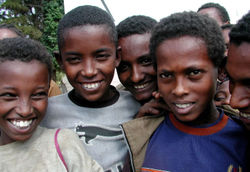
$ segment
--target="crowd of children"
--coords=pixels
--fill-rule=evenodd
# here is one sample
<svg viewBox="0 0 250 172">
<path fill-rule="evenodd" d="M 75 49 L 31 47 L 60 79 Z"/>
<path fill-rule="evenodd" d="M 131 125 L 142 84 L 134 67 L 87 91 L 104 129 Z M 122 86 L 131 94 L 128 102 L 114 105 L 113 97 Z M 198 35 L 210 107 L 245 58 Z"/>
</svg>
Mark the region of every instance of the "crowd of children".
<svg viewBox="0 0 250 172">
<path fill-rule="evenodd" d="M 6 172 L 13 171 L 59 171 L 76 172 L 85 171 L 96 172 L 103 171 L 108 172 L 137 171 L 148 172 L 171 171 L 183 172 L 190 171 L 195 172 L 248 171 L 249 154 L 250 105 L 250 11 L 236 24 L 231 26 L 229 16 L 224 7 L 214 3 L 207 3 L 200 7 L 197 12 L 186 12 L 176 13 L 162 19 L 158 22 L 152 18 L 140 15 L 128 17 L 116 26 L 111 16 L 100 8 L 88 5 L 78 7 L 65 14 L 59 23 L 57 33 L 59 51 L 56 58 L 73 89 L 66 93 L 55 96 L 49 98 L 49 91 L 53 86 L 51 57 L 46 49 L 37 41 L 24 37 L 20 31 L 11 25 L 0 24 L 0 171 Z M 124 88 L 118 89 L 111 85 L 115 69 Z"/>
</svg>

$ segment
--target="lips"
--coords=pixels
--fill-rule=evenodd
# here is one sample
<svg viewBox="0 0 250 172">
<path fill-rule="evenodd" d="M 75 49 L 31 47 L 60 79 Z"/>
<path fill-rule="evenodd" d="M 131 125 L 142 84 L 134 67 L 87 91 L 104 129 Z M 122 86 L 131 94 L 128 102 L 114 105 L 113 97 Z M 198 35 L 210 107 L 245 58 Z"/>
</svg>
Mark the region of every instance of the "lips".
<svg viewBox="0 0 250 172">
<path fill-rule="evenodd" d="M 193 104 L 191 103 L 186 103 L 182 104 L 176 103 L 175 106 L 177 106 L 179 108 L 183 109 L 187 108 Z"/>
<path fill-rule="evenodd" d="M 194 105 L 194 103 L 186 102 L 177 102 L 179 103 L 175 103 L 171 104 L 174 106 L 171 106 L 175 109 L 173 109 L 177 114 L 184 115 L 189 113 L 193 107 Z"/>
<path fill-rule="evenodd" d="M 17 134 L 17 133 L 20 134 L 27 134 L 29 133 L 34 129 L 37 118 L 32 118 L 28 119 L 11 119 L 7 120 L 10 122 L 8 124 L 12 131 L 13 132 Z"/>
<path fill-rule="evenodd" d="M 81 83 L 82 88 L 87 90 L 90 91 L 98 89 L 101 85 L 101 81 L 97 81 L 99 82 L 84 83 Z"/>
<path fill-rule="evenodd" d="M 134 85 L 134 89 L 142 89 L 146 88 L 149 84 L 150 83 L 146 83 L 142 84 Z"/>
<path fill-rule="evenodd" d="M 19 120 L 13 119 L 15 120 L 10 120 L 10 123 L 14 125 L 16 127 L 21 128 L 25 128 L 30 127 L 33 121 L 32 119 L 28 120 Z"/>
<path fill-rule="evenodd" d="M 82 87 L 86 89 L 96 89 L 100 86 L 100 82 L 98 82 L 94 83 L 82 84 Z"/>
</svg>

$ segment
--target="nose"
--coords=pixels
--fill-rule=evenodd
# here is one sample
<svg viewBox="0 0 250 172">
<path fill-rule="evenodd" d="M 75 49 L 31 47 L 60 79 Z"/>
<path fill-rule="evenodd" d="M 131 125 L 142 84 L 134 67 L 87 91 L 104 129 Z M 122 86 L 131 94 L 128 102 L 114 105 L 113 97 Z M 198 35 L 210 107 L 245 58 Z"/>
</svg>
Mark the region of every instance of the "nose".
<svg viewBox="0 0 250 172">
<path fill-rule="evenodd" d="M 96 75 L 97 74 L 97 70 L 95 62 L 92 62 L 94 61 L 90 58 L 88 59 L 84 61 L 83 61 L 81 73 L 82 75 L 88 78 L 90 78 Z"/>
<path fill-rule="evenodd" d="M 186 85 L 185 84 L 184 79 L 180 78 L 178 79 L 176 79 L 175 89 L 174 87 L 173 92 L 173 94 L 179 97 L 183 96 L 188 94 L 188 89 Z"/>
<path fill-rule="evenodd" d="M 141 81 L 142 79 L 143 81 L 144 75 L 143 74 L 137 66 L 133 66 L 131 77 L 131 81 L 134 81 L 132 82 L 137 83 Z"/>
<path fill-rule="evenodd" d="M 23 99 L 20 99 L 18 102 L 18 104 L 16 108 L 16 113 L 21 116 L 24 117 L 24 118 L 29 116 L 32 115 L 33 111 L 33 107 L 30 100 L 26 99 L 27 100 Z"/>
<path fill-rule="evenodd" d="M 250 99 L 247 95 L 244 90 L 244 86 L 238 85 L 240 84 L 235 84 L 233 88 L 231 88 L 231 94 L 230 105 L 232 108 L 239 109 L 248 108 L 250 105 Z"/>
</svg>

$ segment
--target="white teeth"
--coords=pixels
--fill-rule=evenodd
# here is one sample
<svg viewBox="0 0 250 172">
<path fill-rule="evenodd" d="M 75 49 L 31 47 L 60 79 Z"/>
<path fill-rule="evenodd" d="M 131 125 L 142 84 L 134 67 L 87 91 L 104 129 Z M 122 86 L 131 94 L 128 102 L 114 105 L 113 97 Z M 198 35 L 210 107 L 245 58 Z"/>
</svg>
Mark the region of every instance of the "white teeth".
<svg viewBox="0 0 250 172">
<path fill-rule="evenodd" d="M 143 89 L 144 88 L 149 84 L 147 83 L 139 85 L 134 85 L 134 88 L 137 89 Z"/>
<path fill-rule="evenodd" d="M 87 89 L 95 89 L 100 86 L 100 83 L 92 83 L 90 84 L 83 84 L 83 87 Z"/>
<path fill-rule="evenodd" d="M 32 121 L 33 120 L 17 120 L 19 121 L 15 120 L 11 120 L 11 123 L 15 126 L 21 128 L 29 127 L 31 125 Z"/>
<path fill-rule="evenodd" d="M 176 104 L 178 103 L 174 104 L 179 108 L 186 108 L 192 105 L 191 103 L 183 104 Z"/>
</svg>

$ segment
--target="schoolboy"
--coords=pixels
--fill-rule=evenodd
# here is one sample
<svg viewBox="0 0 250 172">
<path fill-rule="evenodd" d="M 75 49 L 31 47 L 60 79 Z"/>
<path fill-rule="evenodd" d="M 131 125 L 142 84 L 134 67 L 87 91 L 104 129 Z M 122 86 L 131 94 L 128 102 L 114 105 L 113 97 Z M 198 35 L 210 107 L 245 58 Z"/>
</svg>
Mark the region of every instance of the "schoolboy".
<svg viewBox="0 0 250 172">
<path fill-rule="evenodd" d="M 224 7 L 217 3 L 208 2 L 210 3 L 206 3 L 201 6 L 197 11 L 197 13 L 202 14 L 208 15 L 210 17 L 217 21 L 217 23 L 221 26 L 226 24 L 230 24 L 230 19 L 229 15 L 227 11 Z"/>
<path fill-rule="evenodd" d="M 7 24 L 3 23 L 4 24 L 0 24 L 0 41 L 1 39 L 10 38 L 21 37 L 25 37 L 15 26 L 11 24 Z M 48 94 L 49 97 L 58 95 L 62 93 L 59 87 L 56 83 L 55 81 L 51 80 L 50 83 L 50 88 Z"/>
<path fill-rule="evenodd" d="M 239 20 L 237 24 L 233 27 L 229 35 L 230 39 L 229 47 L 227 64 L 226 65 L 226 69 L 229 75 L 230 81 L 230 89 L 231 95 L 230 106 L 240 111 L 240 121 L 241 119 L 249 131 L 250 129 L 250 66 L 250 12 L 249 12 Z"/>
<path fill-rule="evenodd" d="M 171 113 L 166 113 L 165 116 L 147 116 L 133 120 L 123 125 L 124 131 L 130 148 L 133 165 L 132 166 L 134 171 L 176 171 L 180 172 L 185 171 L 227 171 L 231 169 L 238 170 L 245 170 L 245 156 L 247 141 L 243 128 L 225 115 L 222 110 L 218 110 L 215 105 L 213 99 L 216 90 L 217 68 L 224 54 L 225 49 L 223 39 L 220 28 L 216 22 L 209 17 L 192 12 L 183 12 L 174 14 L 161 20 L 156 26 L 153 31 L 150 43 L 150 53 L 156 63 L 158 87 L 160 94 L 170 109 Z M 137 128 L 144 128 L 143 132 Z"/>
<path fill-rule="evenodd" d="M 144 115 L 148 113 L 155 114 L 159 114 L 161 109 L 165 107 L 157 100 L 153 99 L 152 93 L 157 90 L 156 72 L 153 66 L 152 59 L 149 54 L 149 43 L 152 29 L 156 25 L 157 21 L 150 17 L 142 15 L 136 15 L 127 18 L 119 23 L 116 27 L 117 32 L 118 36 L 118 56 L 122 59 L 117 69 L 118 76 L 120 81 L 127 90 L 131 92 L 131 93 L 140 104 L 143 105 L 137 115 L 137 117 Z"/>
<path fill-rule="evenodd" d="M 60 96 L 54 97 L 50 99 L 46 117 L 42 124 L 48 127 L 53 128 L 58 127 L 69 128 L 75 131 L 81 139 L 88 153 L 103 167 L 105 171 L 121 171 L 123 163 L 127 150 L 121 129 L 119 125 L 133 118 L 137 111 L 140 105 L 133 99 L 132 95 L 127 92 L 123 91 L 118 92 L 114 87 L 110 85 L 113 77 L 115 68 L 119 65 L 120 59 L 116 57 L 117 35 L 114 23 L 111 17 L 103 10 L 97 7 L 87 5 L 75 8 L 64 16 L 59 23 L 58 30 L 58 41 L 60 56 L 58 60 L 66 74 L 70 84 L 75 88 L 68 93 Z"/>
<path fill-rule="evenodd" d="M 49 84 L 52 70 L 50 56 L 44 47 L 40 43 L 24 38 L 7 38 L 0 41 L 0 108 L 0 126 L 1 130 L 0 139 L 0 172 L 12 172 L 19 171 L 23 172 L 30 171 L 66 171 L 70 172 L 77 171 L 103 171 L 99 165 L 94 161 L 90 157 L 86 152 L 77 136 L 74 132 L 65 129 L 61 130 L 43 128 L 38 126 L 45 114 L 47 108 Z M 56 149 L 56 141 L 57 141 L 59 149 Z"/>
</svg>

